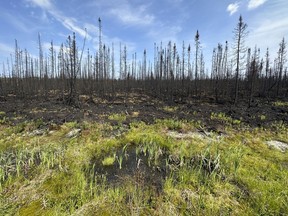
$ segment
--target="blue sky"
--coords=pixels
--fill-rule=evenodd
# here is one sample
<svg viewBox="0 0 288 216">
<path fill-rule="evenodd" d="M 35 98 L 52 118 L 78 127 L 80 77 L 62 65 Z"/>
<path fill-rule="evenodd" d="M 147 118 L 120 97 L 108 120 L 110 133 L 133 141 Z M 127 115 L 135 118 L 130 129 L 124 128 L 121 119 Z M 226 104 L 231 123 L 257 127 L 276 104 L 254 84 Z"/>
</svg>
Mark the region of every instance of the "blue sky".
<svg viewBox="0 0 288 216">
<path fill-rule="evenodd" d="M 169 40 L 178 45 L 180 51 L 183 39 L 186 45 L 194 43 L 194 37 L 197 29 L 199 30 L 201 45 L 208 65 L 212 57 L 212 50 L 219 42 L 224 44 L 226 40 L 232 45 L 233 39 L 233 31 L 241 14 L 248 25 L 249 35 L 246 40 L 246 45 L 252 48 L 256 45 L 260 48 L 264 57 L 266 48 L 270 47 L 271 55 L 275 57 L 280 41 L 284 36 L 287 41 L 288 31 L 288 0 L 162 0 L 42 0 L 14 0 L 6 1 L 2 0 L 0 10 L 0 23 L 1 27 L 0 42 L 0 64 L 7 59 L 14 50 L 14 40 L 17 39 L 20 49 L 27 49 L 30 54 L 37 56 L 37 36 L 40 32 L 44 50 L 48 53 L 49 45 L 52 40 L 57 47 L 65 41 L 68 35 L 75 31 L 79 47 L 82 43 L 86 28 L 88 33 L 86 47 L 93 51 L 97 51 L 98 41 L 98 18 L 101 17 L 103 29 L 103 42 L 109 45 L 113 42 L 116 52 L 119 48 L 119 43 L 126 44 L 128 52 L 128 57 L 132 58 L 132 53 L 137 52 L 138 56 L 142 55 L 144 49 L 147 49 L 147 54 L 153 56 L 153 47 L 155 42 L 160 44 L 161 40 L 165 46 Z"/>
</svg>

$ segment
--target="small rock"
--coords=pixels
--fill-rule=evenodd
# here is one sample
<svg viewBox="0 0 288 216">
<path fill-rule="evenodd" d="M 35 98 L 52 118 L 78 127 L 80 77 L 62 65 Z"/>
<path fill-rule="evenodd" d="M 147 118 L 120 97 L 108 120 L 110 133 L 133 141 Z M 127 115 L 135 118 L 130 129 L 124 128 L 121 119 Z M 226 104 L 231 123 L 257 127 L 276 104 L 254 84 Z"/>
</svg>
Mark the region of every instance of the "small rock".
<svg viewBox="0 0 288 216">
<path fill-rule="evenodd" d="M 78 137 L 80 135 L 81 131 L 81 129 L 74 129 L 72 130 L 68 133 L 66 135 L 67 138 L 71 138 Z"/>
<path fill-rule="evenodd" d="M 199 132 L 195 132 L 181 133 L 174 131 L 169 131 L 168 133 L 168 137 L 169 136 L 176 139 L 185 139 L 194 138 L 203 139 L 205 138 L 205 134 Z"/>
<path fill-rule="evenodd" d="M 285 152 L 288 148 L 288 144 L 280 141 L 272 140 L 271 141 L 267 141 L 266 143 L 268 146 L 273 147 L 282 152 Z"/>
<path fill-rule="evenodd" d="M 28 134 L 30 136 L 43 136 L 41 135 L 45 134 L 45 130 L 37 129 Z"/>
<path fill-rule="evenodd" d="M 47 133 L 50 135 L 55 133 L 55 130 L 51 130 Z"/>
</svg>

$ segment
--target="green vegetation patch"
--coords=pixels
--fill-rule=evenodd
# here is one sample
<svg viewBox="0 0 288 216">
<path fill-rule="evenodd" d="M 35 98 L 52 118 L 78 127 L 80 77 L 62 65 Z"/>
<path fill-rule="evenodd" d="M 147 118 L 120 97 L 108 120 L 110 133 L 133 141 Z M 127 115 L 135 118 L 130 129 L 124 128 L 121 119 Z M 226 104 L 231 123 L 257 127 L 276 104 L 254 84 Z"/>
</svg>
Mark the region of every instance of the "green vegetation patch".
<svg viewBox="0 0 288 216">
<path fill-rule="evenodd" d="M 109 120 L 114 120 L 115 121 L 122 122 L 126 120 L 126 114 L 122 113 L 116 113 L 114 114 L 113 114 L 109 116 L 108 117 Z"/>
<path fill-rule="evenodd" d="M 149 215 L 285 215 L 288 211 L 288 191 L 287 187 L 288 171 L 288 152 L 269 147 L 266 142 L 272 140 L 280 140 L 287 143 L 288 139 L 287 126 L 283 122 L 275 123 L 270 128 L 248 128 L 241 125 L 236 130 L 232 125 L 234 120 L 220 114 L 212 114 L 214 118 L 228 123 L 222 135 L 212 131 L 208 132 L 200 122 L 171 119 L 158 120 L 153 124 L 146 124 L 142 122 L 133 122 L 129 126 L 92 123 L 85 122 L 81 123 L 71 122 L 58 127 L 53 127 L 53 134 L 48 128 L 46 133 L 39 135 L 35 134 L 27 136 L 27 132 L 40 127 L 46 127 L 41 122 L 35 123 L 27 122 L 20 126 L 7 126 L 1 131 L 0 146 L 1 153 L 0 164 L 0 186 L 1 194 L 0 211 L 7 215 L 94 215 L 127 215 L 132 214 Z M 81 134 L 76 137 L 67 138 L 66 134 L 76 129 L 81 129 Z"/>
<path fill-rule="evenodd" d="M 221 113 L 216 113 L 212 112 L 211 115 L 211 119 L 213 120 L 215 119 L 221 121 L 223 123 L 234 125 L 237 125 L 241 124 L 241 118 L 239 119 L 233 119 L 232 117 L 228 116 L 224 113 L 220 112 Z"/>
<path fill-rule="evenodd" d="M 175 112 L 180 108 L 177 106 L 164 106 L 163 109 L 164 111 L 169 112 Z"/>
<path fill-rule="evenodd" d="M 272 105 L 277 106 L 281 106 L 279 107 L 283 106 L 281 107 L 287 107 L 288 106 L 288 102 L 284 101 L 277 101 L 272 103 L 274 104 Z"/>
<path fill-rule="evenodd" d="M 114 164 L 115 160 L 115 156 L 112 156 L 110 157 L 103 158 L 105 159 L 102 161 L 103 166 L 110 166 Z"/>
</svg>

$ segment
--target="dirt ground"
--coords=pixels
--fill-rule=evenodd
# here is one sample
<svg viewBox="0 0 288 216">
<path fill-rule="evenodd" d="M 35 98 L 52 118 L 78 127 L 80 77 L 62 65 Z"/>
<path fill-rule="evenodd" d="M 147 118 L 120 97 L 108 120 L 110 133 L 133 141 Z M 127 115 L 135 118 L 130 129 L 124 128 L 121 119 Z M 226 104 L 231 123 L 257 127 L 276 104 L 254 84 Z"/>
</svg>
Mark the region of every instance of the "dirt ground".
<svg viewBox="0 0 288 216">
<path fill-rule="evenodd" d="M 100 98 L 95 97 L 92 99 L 85 95 L 80 95 L 76 106 L 65 105 L 57 96 L 53 95 L 44 100 L 40 98 L 21 100 L 12 95 L 0 100 L 0 111 L 5 112 L 5 115 L 13 125 L 28 120 L 33 120 L 42 119 L 42 122 L 60 124 L 71 121 L 91 121 L 116 123 L 118 122 L 108 117 L 114 114 L 120 114 L 126 116 L 126 119 L 121 123 L 128 124 L 134 121 L 143 121 L 146 123 L 152 123 L 157 119 L 161 119 L 172 118 L 172 119 L 201 121 L 204 126 L 208 128 L 220 128 L 224 125 L 221 120 L 211 117 L 212 113 L 222 113 L 231 118 L 252 127 L 268 126 L 277 121 L 281 121 L 286 124 L 288 123 L 288 106 L 278 106 L 273 102 L 269 102 L 262 99 L 255 102 L 253 106 L 248 108 L 248 105 L 243 102 L 235 106 L 229 103 L 216 104 L 212 99 L 188 99 L 184 101 L 163 101 L 150 96 L 133 93 L 126 95 L 117 95 L 114 99 Z"/>
</svg>

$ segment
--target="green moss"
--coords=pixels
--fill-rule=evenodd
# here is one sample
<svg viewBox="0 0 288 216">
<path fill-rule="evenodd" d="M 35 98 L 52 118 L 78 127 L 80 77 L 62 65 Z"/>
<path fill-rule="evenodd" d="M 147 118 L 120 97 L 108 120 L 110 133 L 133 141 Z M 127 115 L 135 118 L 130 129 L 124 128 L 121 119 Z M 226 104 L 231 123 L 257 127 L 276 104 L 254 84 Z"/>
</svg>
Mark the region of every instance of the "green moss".
<svg viewBox="0 0 288 216">
<path fill-rule="evenodd" d="M 43 210 L 42 200 L 41 202 L 41 200 L 38 200 L 34 201 L 26 205 L 25 205 L 19 209 L 19 215 L 27 216 L 30 215 L 45 215 L 45 210 Z"/>
<path fill-rule="evenodd" d="M 113 156 L 111 157 L 107 157 L 103 159 L 105 160 L 102 160 L 103 167 L 104 166 L 109 166 L 113 165 L 115 161 L 115 157 Z"/>
<path fill-rule="evenodd" d="M 71 213 L 81 206 L 82 206 L 86 199 L 87 199 L 88 193 L 86 195 L 87 182 L 84 173 L 80 170 L 73 169 L 68 173 L 56 173 L 50 178 L 46 180 L 40 190 L 45 192 L 47 202 L 47 206 L 51 208 L 57 208 L 62 211 L 66 211 Z"/>
</svg>

